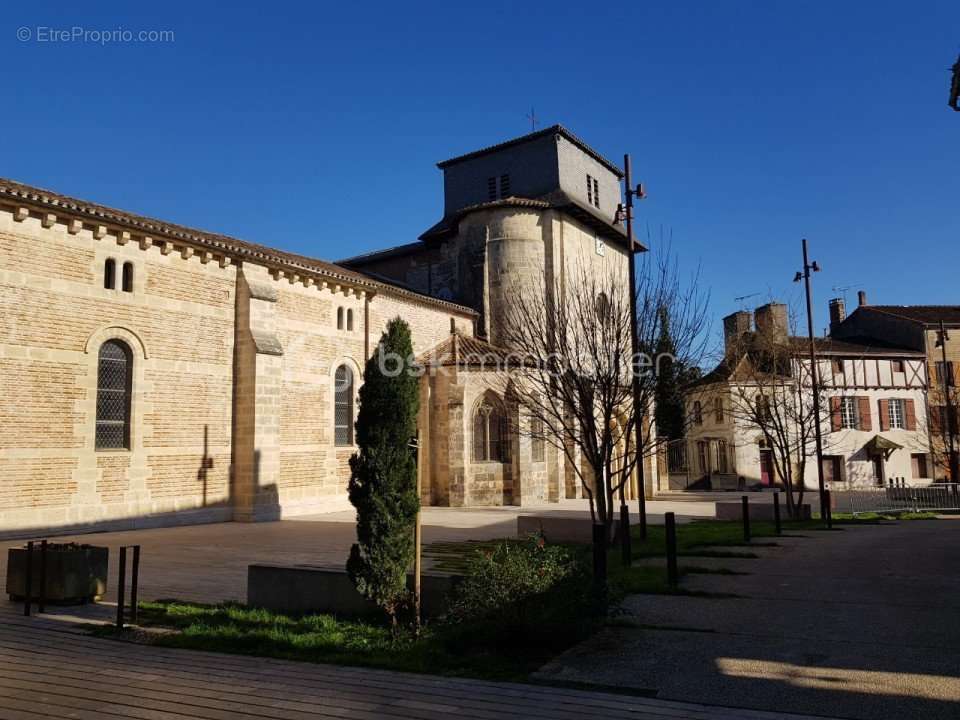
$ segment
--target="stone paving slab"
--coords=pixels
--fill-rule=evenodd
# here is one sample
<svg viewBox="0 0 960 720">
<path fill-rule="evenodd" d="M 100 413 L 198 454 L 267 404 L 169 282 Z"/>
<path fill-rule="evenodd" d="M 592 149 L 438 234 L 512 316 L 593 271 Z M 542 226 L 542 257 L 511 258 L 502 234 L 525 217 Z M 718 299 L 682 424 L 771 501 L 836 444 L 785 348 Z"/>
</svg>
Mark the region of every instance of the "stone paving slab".
<svg viewBox="0 0 960 720">
<path fill-rule="evenodd" d="M 738 599 L 673 596 L 634 596 L 625 601 L 615 625 L 552 661 L 538 675 L 550 679 L 624 686 L 654 691 L 661 697 L 874 720 L 921 718 L 934 720 L 960 717 L 960 577 L 960 519 L 854 527 L 835 533 L 810 533 L 806 540 L 793 540 L 755 560 L 737 560 L 751 574 L 742 576 L 686 575 L 683 588 L 739 594 Z"/>
</svg>

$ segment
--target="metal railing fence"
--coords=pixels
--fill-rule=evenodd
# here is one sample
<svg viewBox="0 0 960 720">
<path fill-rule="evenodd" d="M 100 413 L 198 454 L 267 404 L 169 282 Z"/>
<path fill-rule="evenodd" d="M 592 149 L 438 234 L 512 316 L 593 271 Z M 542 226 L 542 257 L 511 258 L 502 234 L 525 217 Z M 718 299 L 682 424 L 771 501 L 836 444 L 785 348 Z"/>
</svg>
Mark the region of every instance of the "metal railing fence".
<svg viewBox="0 0 960 720">
<path fill-rule="evenodd" d="M 960 483 L 936 483 L 931 485 L 916 487 L 897 485 L 883 487 L 850 489 L 846 490 L 836 489 L 832 491 L 835 512 L 847 512 L 855 515 L 867 513 L 935 512 L 944 511 L 960 511 Z"/>
</svg>

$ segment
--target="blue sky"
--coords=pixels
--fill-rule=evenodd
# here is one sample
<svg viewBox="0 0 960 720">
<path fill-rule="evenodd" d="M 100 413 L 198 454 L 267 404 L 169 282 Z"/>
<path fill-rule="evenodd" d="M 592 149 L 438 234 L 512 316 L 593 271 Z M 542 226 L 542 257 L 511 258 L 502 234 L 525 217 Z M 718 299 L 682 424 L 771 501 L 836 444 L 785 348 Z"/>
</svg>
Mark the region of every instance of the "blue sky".
<svg viewBox="0 0 960 720">
<path fill-rule="evenodd" d="M 529 131 L 530 106 L 544 125 L 561 122 L 618 163 L 628 151 L 650 195 L 639 208 L 640 233 L 671 235 L 685 266 L 701 264 L 717 318 L 737 308 L 734 297 L 759 293 L 745 302 L 799 298 L 791 279 L 800 264 L 800 237 L 807 236 L 824 271 L 816 277 L 817 326 L 823 328 L 832 287 L 846 287 L 850 306 L 861 287 L 875 303 L 960 303 L 956 280 L 960 249 L 960 116 L 947 108 L 948 70 L 960 50 L 960 2 L 821 2 L 503 3 L 492 0 L 482 3 L 179 3 L 15 4 L 7 8 L 1 38 L 3 90 L 0 175 L 75 196 L 327 259 L 412 241 L 442 214 L 441 175 L 434 162 Z M 73 29 L 173 30 L 172 43 L 38 42 L 38 35 Z M 30 40 L 18 40 L 17 28 L 28 28 Z"/>
</svg>

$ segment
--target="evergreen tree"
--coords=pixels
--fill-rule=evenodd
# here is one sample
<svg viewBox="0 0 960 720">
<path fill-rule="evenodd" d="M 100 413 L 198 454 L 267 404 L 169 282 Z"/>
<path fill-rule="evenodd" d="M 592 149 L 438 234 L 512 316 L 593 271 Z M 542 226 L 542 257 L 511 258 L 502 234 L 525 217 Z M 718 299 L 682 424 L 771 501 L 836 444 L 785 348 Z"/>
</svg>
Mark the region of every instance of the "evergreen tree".
<svg viewBox="0 0 960 720">
<path fill-rule="evenodd" d="M 349 499 L 357 511 L 357 543 L 352 546 L 346 569 L 358 591 L 385 611 L 396 629 L 399 616 L 412 606 L 412 597 L 407 587 L 407 572 L 414 557 L 414 526 L 419 504 L 416 488 L 416 459 L 410 442 L 416 433 L 416 420 L 419 406 L 418 379 L 411 373 L 412 345 L 409 327 L 401 318 L 394 318 L 388 325 L 380 340 L 377 351 L 366 363 L 363 384 L 359 392 L 359 411 L 355 427 L 358 450 L 350 459 Z"/>
<path fill-rule="evenodd" d="M 669 313 L 665 307 L 659 310 L 659 332 L 654 354 L 657 372 L 655 390 L 655 412 L 658 434 L 673 440 L 683 437 L 685 429 L 685 405 L 682 387 L 687 374 L 675 358 L 676 348 L 671 332 Z"/>
</svg>

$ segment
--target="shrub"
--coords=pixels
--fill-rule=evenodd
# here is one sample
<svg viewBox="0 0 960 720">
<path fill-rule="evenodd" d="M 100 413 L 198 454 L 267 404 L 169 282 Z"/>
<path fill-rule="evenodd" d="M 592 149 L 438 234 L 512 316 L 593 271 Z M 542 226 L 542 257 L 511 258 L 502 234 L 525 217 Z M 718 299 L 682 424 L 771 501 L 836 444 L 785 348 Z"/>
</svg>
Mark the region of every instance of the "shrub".
<svg viewBox="0 0 960 720">
<path fill-rule="evenodd" d="M 570 643 L 572 634 L 579 636 L 588 632 L 595 609 L 590 578 L 582 553 L 566 547 L 546 544 L 542 537 L 532 536 L 524 541 L 503 541 L 490 550 L 477 551 L 469 561 L 467 574 L 454 590 L 444 622 L 451 641 L 498 648 L 532 642 L 565 647 Z"/>
</svg>

